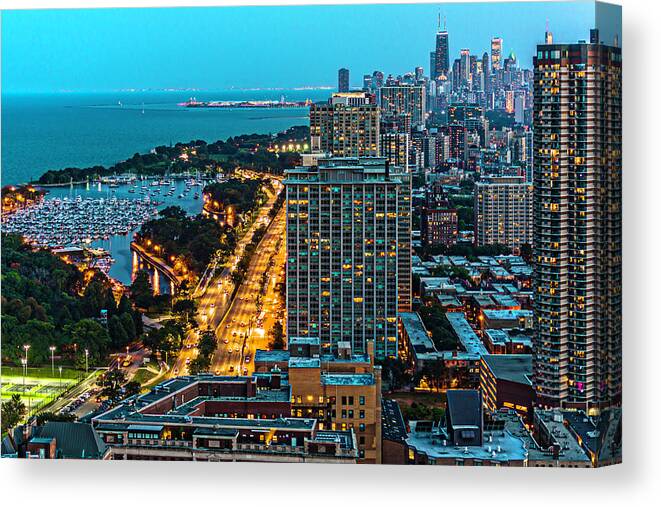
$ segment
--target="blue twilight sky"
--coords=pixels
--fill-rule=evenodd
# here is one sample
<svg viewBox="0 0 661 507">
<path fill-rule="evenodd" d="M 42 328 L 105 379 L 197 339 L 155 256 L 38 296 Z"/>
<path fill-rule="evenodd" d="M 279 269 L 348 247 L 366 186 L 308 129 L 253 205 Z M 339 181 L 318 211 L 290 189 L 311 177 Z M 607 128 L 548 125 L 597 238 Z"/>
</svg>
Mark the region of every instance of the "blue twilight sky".
<svg viewBox="0 0 661 507">
<path fill-rule="evenodd" d="M 231 88 L 319 86 L 336 84 L 338 67 L 348 67 L 351 71 L 351 85 L 361 85 L 363 75 L 377 69 L 397 75 L 422 65 L 428 74 L 429 53 L 433 48 L 439 10 L 446 16 L 450 40 L 451 62 L 463 47 L 478 55 L 488 50 L 491 36 L 502 36 L 505 54 L 513 50 L 523 66 L 530 67 L 536 43 L 542 42 L 547 18 L 556 42 L 571 42 L 589 38 L 589 30 L 595 23 L 595 3 L 580 1 L 555 3 L 449 4 L 191 8 L 3 11 L 2 16 L 2 92 L 107 91 L 132 88 L 196 88 L 211 90 Z"/>
</svg>

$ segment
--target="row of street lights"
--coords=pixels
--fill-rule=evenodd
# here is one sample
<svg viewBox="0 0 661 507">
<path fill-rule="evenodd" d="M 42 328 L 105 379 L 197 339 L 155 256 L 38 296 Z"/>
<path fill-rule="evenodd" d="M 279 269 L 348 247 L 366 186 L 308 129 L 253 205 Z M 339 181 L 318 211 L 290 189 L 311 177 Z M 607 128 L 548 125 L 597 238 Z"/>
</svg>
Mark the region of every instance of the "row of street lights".
<svg viewBox="0 0 661 507">
<path fill-rule="evenodd" d="M 21 362 L 23 373 L 23 396 L 26 396 L 26 378 L 28 374 L 28 352 L 32 345 L 25 343 L 22 347 L 25 353 L 24 357 L 21 358 Z M 50 345 L 49 350 L 51 353 L 51 365 L 52 375 L 54 376 L 55 369 L 54 362 L 54 354 L 56 347 Z M 89 349 L 84 349 L 85 355 L 85 370 L 87 375 L 89 368 Z M 62 384 L 62 366 L 58 365 L 59 377 L 59 387 L 61 390 Z M 31 411 L 31 398 L 28 396 L 28 415 Z"/>
</svg>

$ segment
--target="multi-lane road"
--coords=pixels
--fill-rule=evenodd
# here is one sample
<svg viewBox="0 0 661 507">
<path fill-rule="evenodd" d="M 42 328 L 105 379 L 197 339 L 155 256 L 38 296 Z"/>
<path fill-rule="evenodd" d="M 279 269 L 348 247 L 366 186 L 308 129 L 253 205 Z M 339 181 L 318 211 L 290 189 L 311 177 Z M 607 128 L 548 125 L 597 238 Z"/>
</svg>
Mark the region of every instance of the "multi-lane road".
<svg viewBox="0 0 661 507">
<path fill-rule="evenodd" d="M 234 253 L 222 268 L 217 270 L 211 277 L 198 301 L 198 323 L 201 330 L 210 329 L 215 330 L 218 342 L 218 347 L 212 361 L 211 371 L 220 373 L 243 372 L 246 354 L 254 355 L 255 344 L 259 343 L 258 348 L 266 345 L 269 341 L 263 328 L 258 326 L 255 302 L 263 274 L 266 270 L 271 255 L 278 244 L 279 249 L 269 282 L 269 290 L 264 299 L 264 307 L 266 315 L 274 309 L 270 307 L 275 303 L 275 278 L 283 274 L 285 256 L 284 233 L 285 235 L 284 206 L 270 224 L 268 213 L 277 199 L 277 193 L 268 193 L 268 200 L 260 210 L 253 224 L 238 243 Z M 244 280 L 237 290 L 233 299 L 234 285 L 232 281 L 232 271 L 242 256 L 245 246 L 251 241 L 254 230 L 261 225 L 270 225 L 252 258 Z M 192 331 L 185 337 L 183 346 L 170 373 L 175 376 L 187 374 L 187 364 L 196 357 L 198 352 L 196 346 L 199 339 L 199 331 Z M 276 191 L 282 190 L 282 184 L 276 179 L 272 179 Z M 265 318 L 264 326 L 269 325 L 269 319 Z"/>
<path fill-rule="evenodd" d="M 279 299 L 277 292 L 277 282 L 282 279 L 285 260 L 285 212 L 283 207 L 273 221 L 253 256 L 244 281 L 239 287 L 236 296 L 224 318 L 216 328 L 216 334 L 218 346 L 212 361 L 211 371 L 217 374 L 252 373 L 255 350 L 267 348 L 270 339 L 269 332 L 273 325 L 278 306 L 285 303 Z M 258 313 L 257 301 L 261 292 L 262 308 Z M 263 273 L 268 275 L 264 291 L 262 292 Z"/>
</svg>

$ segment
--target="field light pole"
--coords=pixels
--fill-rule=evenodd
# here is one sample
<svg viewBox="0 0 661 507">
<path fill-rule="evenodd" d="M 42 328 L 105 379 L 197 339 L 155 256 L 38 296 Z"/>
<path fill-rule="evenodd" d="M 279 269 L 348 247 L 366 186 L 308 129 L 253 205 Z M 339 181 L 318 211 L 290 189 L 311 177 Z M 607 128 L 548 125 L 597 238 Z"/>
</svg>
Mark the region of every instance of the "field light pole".
<svg viewBox="0 0 661 507">
<path fill-rule="evenodd" d="M 61 391 L 62 374 L 62 366 L 58 366 L 59 374 L 59 385 Z"/>
<path fill-rule="evenodd" d="M 27 373 L 27 368 L 28 354 L 28 350 L 29 350 L 31 346 L 28 344 L 23 345 L 23 347 L 25 351 L 25 359 L 26 375 Z"/>
<path fill-rule="evenodd" d="M 21 358 L 21 361 L 23 373 L 23 389 L 22 389 L 24 396 L 25 394 L 25 381 L 27 365 L 27 359 L 23 358 Z"/>
<path fill-rule="evenodd" d="M 54 346 L 50 346 L 49 349 L 51 353 L 51 361 L 52 371 L 52 375 L 54 375 L 54 352 L 56 349 L 56 347 Z"/>
<path fill-rule="evenodd" d="M 87 349 L 85 349 L 85 357 L 86 371 L 86 375 L 88 372 L 88 362 L 89 350 Z"/>
</svg>

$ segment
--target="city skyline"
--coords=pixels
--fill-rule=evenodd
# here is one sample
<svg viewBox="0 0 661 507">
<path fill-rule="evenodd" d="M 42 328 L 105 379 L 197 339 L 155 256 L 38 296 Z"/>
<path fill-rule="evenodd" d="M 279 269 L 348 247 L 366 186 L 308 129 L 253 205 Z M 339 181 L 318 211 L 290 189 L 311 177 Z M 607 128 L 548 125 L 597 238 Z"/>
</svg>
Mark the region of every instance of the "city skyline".
<svg viewBox="0 0 661 507">
<path fill-rule="evenodd" d="M 2 96 L 19 114 L 2 124 L 18 124 L 29 111 L 42 122 L 25 122 L 29 136 L 52 161 L 54 138 L 38 130 L 41 123 L 57 124 L 68 151 L 134 142 L 125 129 L 169 127 L 176 142 L 160 139 L 114 165 L 82 165 L 46 170 L 40 177 L 2 188 L 3 363 L 3 458 L 309 462 L 380 464 L 587 468 L 622 462 L 621 294 L 622 57 L 619 8 L 579 1 L 571 3 L 574 16 L 545 16 L 560 4 L 498 4 L 498 22 L 490 4 L 461 5 L 456 32 L 449 6 L 431 16 L 427 6 L 381 6 L 270 9 L 221 10 L 202 22 L 199 10 L 153 10 L 137 32 L 134 18 L 120 29 L 135 51 L 98 50 L 117 34 L 110 22 L 89 43 L 86 31 L 72 31 L 78 14 L 56 27 L 63 35 L 39 78 L 26 74 L 36 86 L 56 83 L 67 61 L 76 84 L 96 83 L 95 68 L 102 68 L 108 87 L 140 70 L 143 82 L 213 83 L 259 80 L 256 89 L 327 76 L 337 85 L 319 92 L 225 94 L 170 93 Z M 212 142 L 203 129 L 203 119 L 231 126 L 231 135 Z M 93 137 L 77 136 L 53 115 L 77 119 Z M 85 11 L 86 21 L 111 20 L 107 11 Z M 38 48 L 22 57 L 28 68 L 39 63 Z M 9 144 L 33 154 L 31 147 L 15 137 Z M 526 26 L 517 37 L 508 32 L 513 22 Z M 406 10 L 394 25 L 388 16 Z M 190 29 L 199 34 L 191 51 Z M 117 126 L 105 137 L 100 126 Z M 184 118 L 193 130 L 176 128 Z M 582 30 L 569 34 L 576 19 Z M 587 4 L 591 19 L 580 18 Z M 90 64 L 88 49 L 99 56 Z M 72 446 L 64 435 L 76 433 Z"/>
<path fill-rule="evenodd" d="M 594 25 L 599 13 L 590 2 L 525 3 L 506 4 L 463 4 L 308 6 L 289 7 L 285 16 L 270 8 L 232 7 L 208 8 L 3 11 L 2 50 L 3 93 L 97 92 L 137 89 L 177 89 L 288 88 L 314 86 L 335 86 L 338 68 L 345 67 L 351 71 L 350 87 L 359 86 L 363 75 L 378 69 L 395 76 L 420 65 L 429 73 L 429 51 L 433 49 L 439 14 L 443 15 L 449 34 L 449 53 L 453 59 L 463 47 L 478 55 L 489 51 L 492 36 L 503 38 L 503 58 L 514 52 L 524 68 L 531 68 L 535 44 L 543 42 L 541 35 L 548 19 L 556 40 L 570 42 L 588 38 L 585 27 Z M 329 44 L 308 44 L 312 38 L 333 41 Z M 382 37 L 389 32 L 402 34 L 407 40 L 403 45 L 401 37 Z M 610 42 L 613 36 L 602 28 L 603 41 Z M 491 22 L 496 13 L 502 21 L 496 28 Z M 338 30 L 353 36 L 333 37 Z M 210 67 L 204 64 L 210 61 L 223 64 Z M 372 15 L 374 23 L 364 23 Z M 362 51 L 352 50 L 358 44 Z"/>
</svg>

